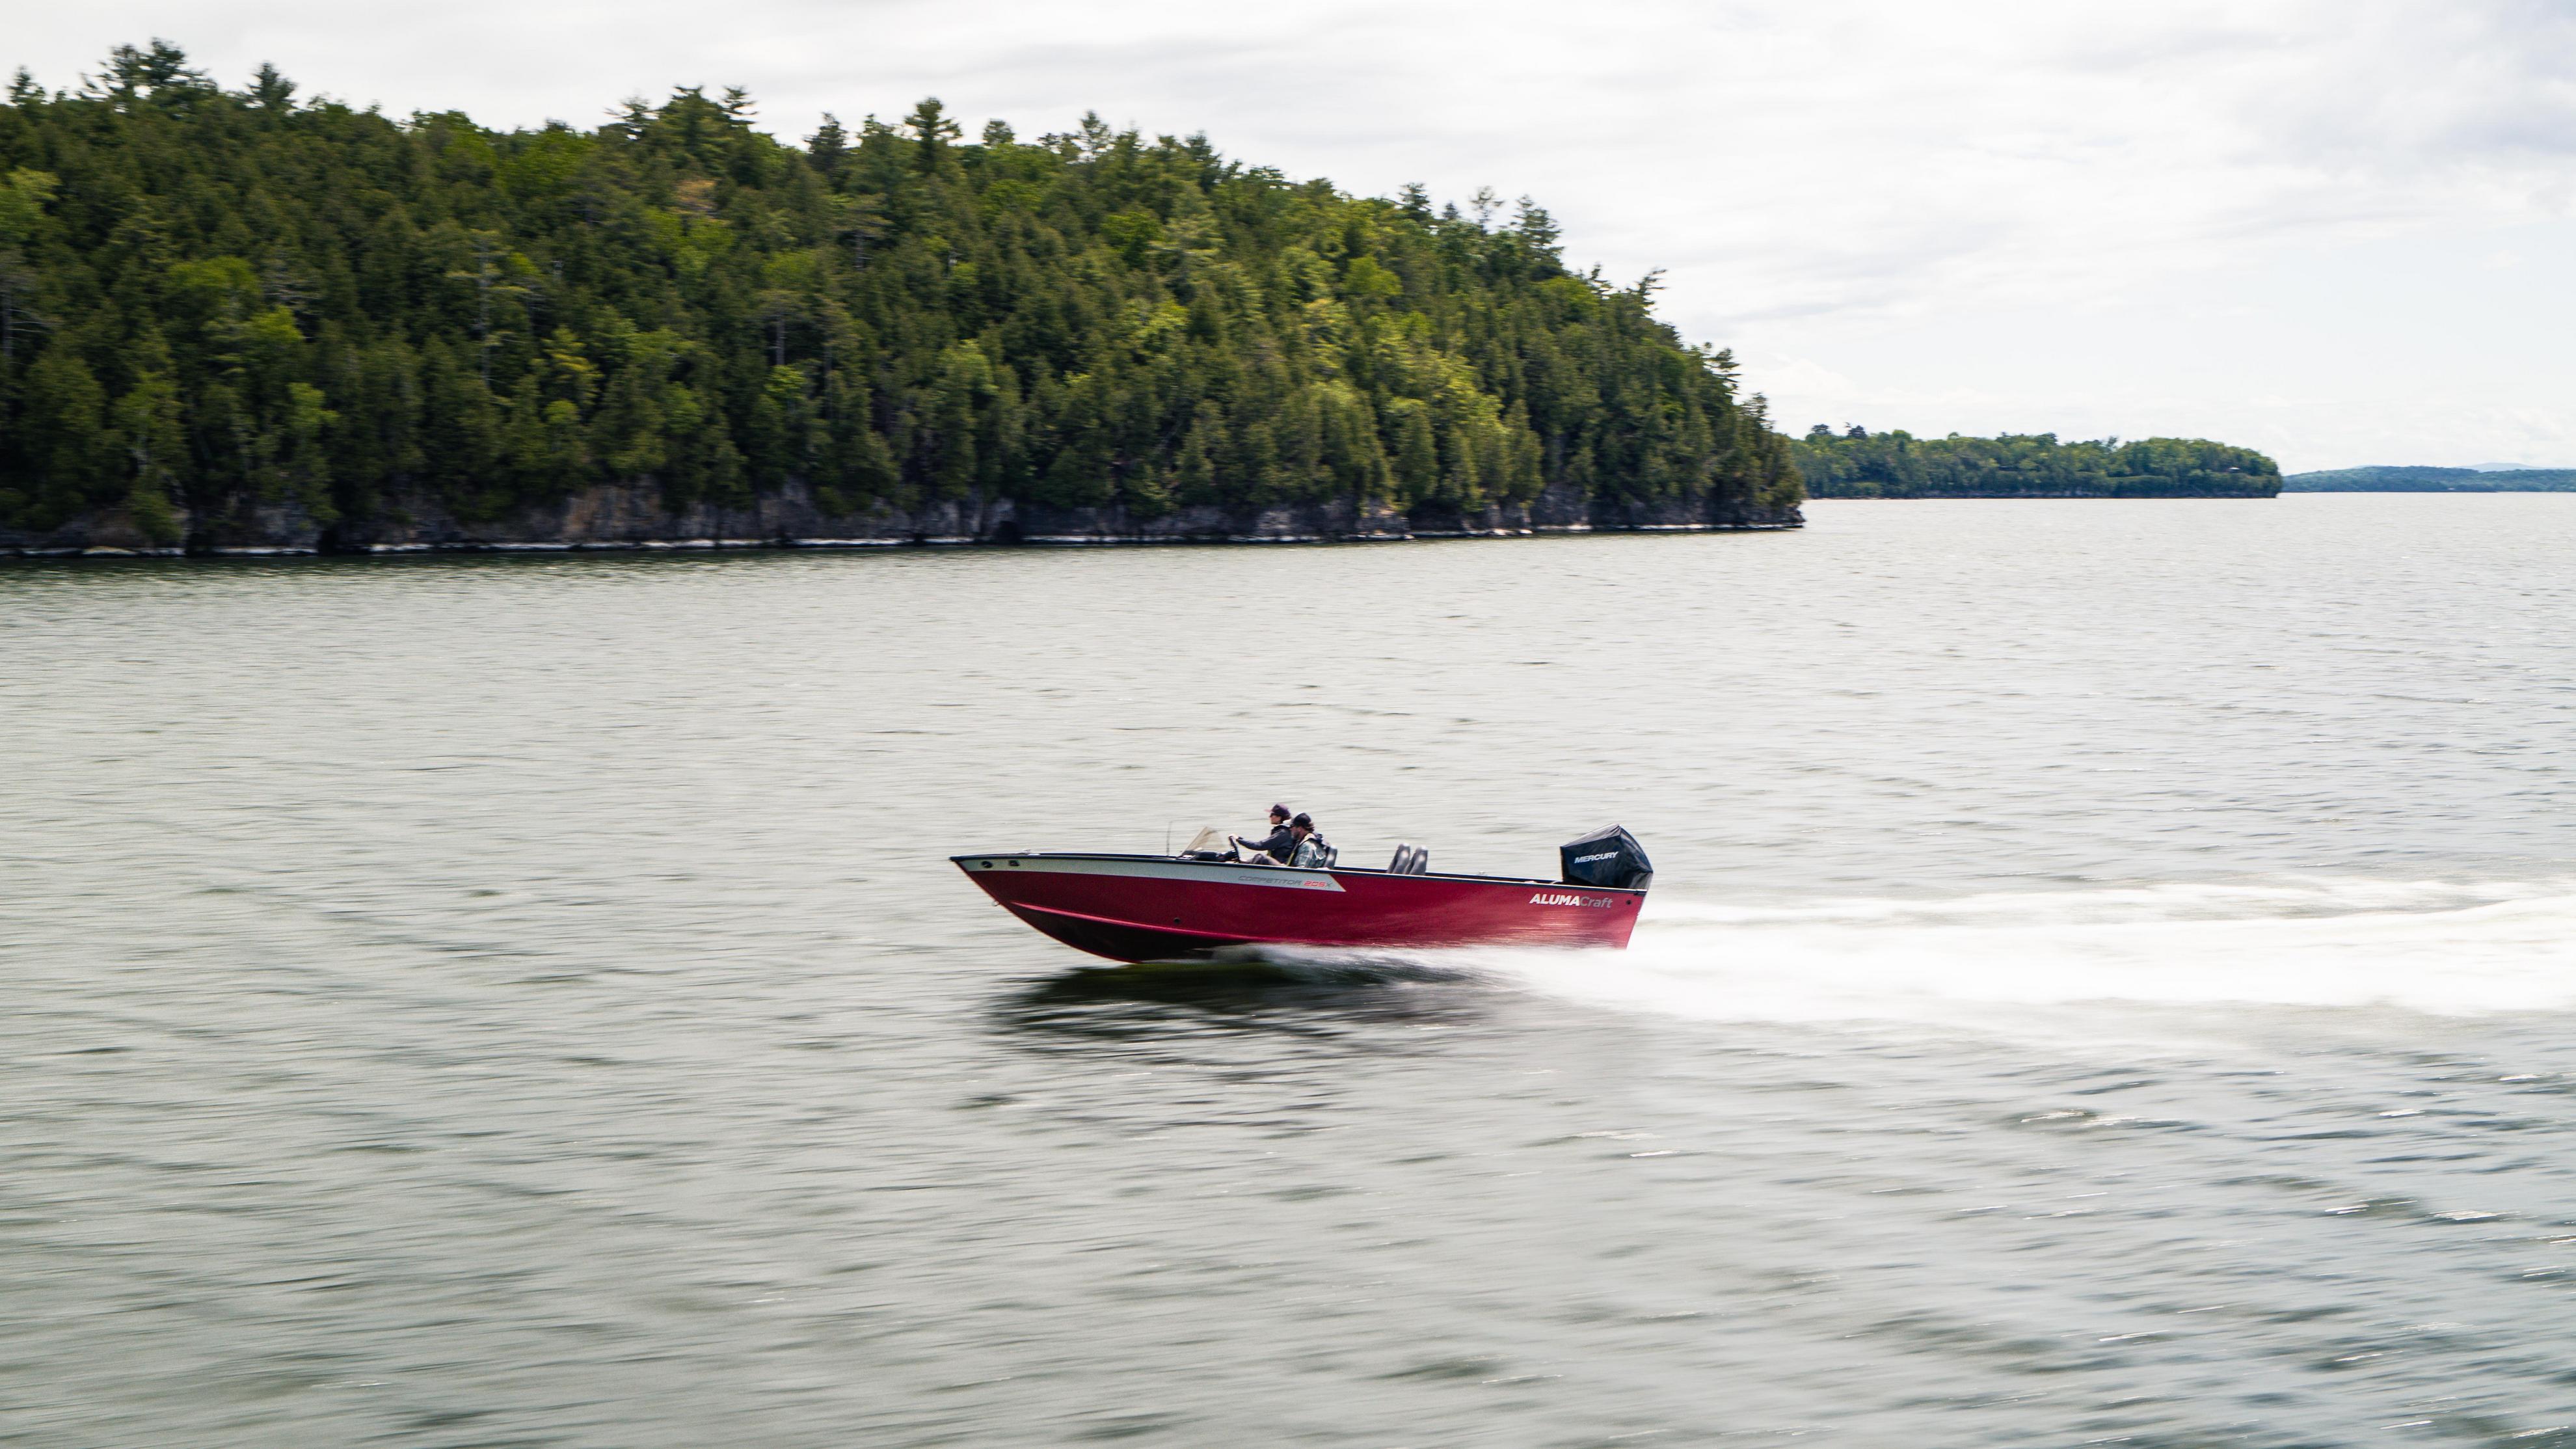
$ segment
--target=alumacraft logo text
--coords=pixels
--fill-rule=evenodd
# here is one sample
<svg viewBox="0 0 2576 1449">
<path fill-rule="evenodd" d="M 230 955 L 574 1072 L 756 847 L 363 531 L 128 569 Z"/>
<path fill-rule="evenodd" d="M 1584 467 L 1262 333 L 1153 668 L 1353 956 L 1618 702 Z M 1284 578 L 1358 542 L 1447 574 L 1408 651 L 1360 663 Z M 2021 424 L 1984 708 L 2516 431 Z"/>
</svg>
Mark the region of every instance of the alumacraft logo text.
<svg viewBox="0 0 2576 1449">
<path fill-rule="evenodd" d="M 1616 903 L 1612 898 L 1592 898 L 1570 893 L 1555 893 L 1541 892 L 1533 895 L 1529 903 L 1540 905 L 1610 908 Z"/>
</svg>

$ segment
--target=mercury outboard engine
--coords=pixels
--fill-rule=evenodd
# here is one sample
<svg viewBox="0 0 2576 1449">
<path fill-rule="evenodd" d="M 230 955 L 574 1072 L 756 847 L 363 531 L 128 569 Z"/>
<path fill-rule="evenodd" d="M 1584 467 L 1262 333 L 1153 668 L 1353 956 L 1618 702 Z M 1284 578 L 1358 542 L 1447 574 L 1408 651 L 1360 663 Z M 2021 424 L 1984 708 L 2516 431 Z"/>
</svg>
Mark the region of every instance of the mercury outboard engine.
<svg viewBox="0 0 2576 1449">
<path fill-rule="evenodd" d="M 1648 890 L 1653 879 L 1651 863 L 1636 838 L 1621 826 L 1611 825 L 1561 846 L 1562 878 L 1568 884 L 1636 890 Z"/>
</svg>

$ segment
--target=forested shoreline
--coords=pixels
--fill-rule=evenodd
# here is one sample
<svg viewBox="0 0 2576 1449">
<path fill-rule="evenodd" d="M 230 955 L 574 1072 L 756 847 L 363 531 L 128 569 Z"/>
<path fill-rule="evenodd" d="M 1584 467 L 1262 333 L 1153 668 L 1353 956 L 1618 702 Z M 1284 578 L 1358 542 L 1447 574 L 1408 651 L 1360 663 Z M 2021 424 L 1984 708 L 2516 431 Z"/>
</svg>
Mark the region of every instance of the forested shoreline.
<svg viewBox="0 0 2576 1449">
<path fill-rule="evenodd" d="M 1098 123 L 1024 142 L 997 121 L 970 142 L 932 99 L 895 125 L 830 121 L 799 146 L 763 134 L 741 92 L 628 102 L 607 125 L 495 132 L 455 112 L 395 119 L 327 100 L 307 105 L 274 69 L 226 91 L 160 42 L 118 50 L 80 91 L 47 93 L 22 71 L 0 107 L 0 529 L 21 543 L 120 537 L 165 549 L 306 539 L 318 547 L 576 530 L 615 515 L 624 534 L 952 527 L 982 537 L 1013 516 L 1099 533 L 1237 529 L 1264 518 L 1358 533 L 1554 522 L 1567 526 L 1794 524 L 1801 493 L 1790 452 L 1724 352 L 1689 345 L 1652 313 L 1652 280 L 1624 289 L 1566 266 L 1553 220 L 1534 203 L 1435 207 L 1419 188 L 1373 200 L 1222 157 L 1202 138 L 1147 138 Z"/>
<path fill-rule="evenodd" d="M 2374 465 L 2346 469 L 2313 471 L 2285 476 L 2284 491 L 2301 492 L 2576 492 L 2576 469 L 2476 469 L 2428 466 Z"/>
<path fill-rule="evenodd" d="M 2201 439 L 2163 438 L 2061 442 L 2053 434 L 1919 438 L 1898 429 L 1876 433 L 1854 425 L 1840 434 L 1819 423 L 1795 444 L 1793 453 L 1808 492 L 1814 497 L 2271 497 L 2283 484 L 2276 462 L 2257 451 Z"/>
</svg>

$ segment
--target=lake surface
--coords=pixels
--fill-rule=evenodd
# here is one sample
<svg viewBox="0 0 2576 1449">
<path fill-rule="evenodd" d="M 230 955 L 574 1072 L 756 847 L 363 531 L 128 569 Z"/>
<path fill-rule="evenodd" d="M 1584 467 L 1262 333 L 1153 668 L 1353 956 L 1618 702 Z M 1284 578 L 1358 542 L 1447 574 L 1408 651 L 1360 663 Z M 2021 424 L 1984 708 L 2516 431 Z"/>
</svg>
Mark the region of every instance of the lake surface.
<svg viewBox="0 0 2576 1449">
<path fill-rule="evenodd" d="M 0 568 L 0 1437 L 11 1445 L 1541 1445 L 1817 1441 L 1859 1445 L 2576 1444 L 2576 496 L 2313 496 L 2257 500 L 1818 503 L 1798 535 L 1596 537 L 1332 547 L 34 564 Z M 1417 841 L 1445 868 L 1548 874 L 1556 843 L 1615 818 L 1643 837 L 1659 878 L 1633 951 L 1294 962 L 1273 973 L 1098 970 L 995 910 L 941 858 L 954 848 L 1155 848 L 1205 822 L 1247 830 L 1275 797 L 1313 811 L 1353 862 Z"/>
</svg>

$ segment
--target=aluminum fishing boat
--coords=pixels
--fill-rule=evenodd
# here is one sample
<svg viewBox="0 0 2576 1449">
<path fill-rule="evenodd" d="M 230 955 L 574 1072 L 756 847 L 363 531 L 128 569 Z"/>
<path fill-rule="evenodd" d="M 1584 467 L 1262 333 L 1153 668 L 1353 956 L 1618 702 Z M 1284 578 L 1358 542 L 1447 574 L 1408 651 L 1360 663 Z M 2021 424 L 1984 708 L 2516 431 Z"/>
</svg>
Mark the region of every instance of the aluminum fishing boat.
<svg viewBox="0 0 2576 1449">
<path fill-rule="evenodd" d="M 1652 878 L 1651 867 L 1632 834 L 1614 825 L 1561 847 L 1561 879 L 1543 880 L 1432 872 L 1427 852 L 1401 845 L 1386 869 L 1328 866 L 1297 868 L 1208 848 L 1213 831 L 1175 855 L 1034 851 L 979 852 L 950 859 L 997 903 L 1046 935 L 1085 952 L 1123 962 L 1204 960 L 1229 951 L 1269 946 L 1375 949 L 1415 949 L 1487 944 L 1626 948 Z"/>
</svg>

